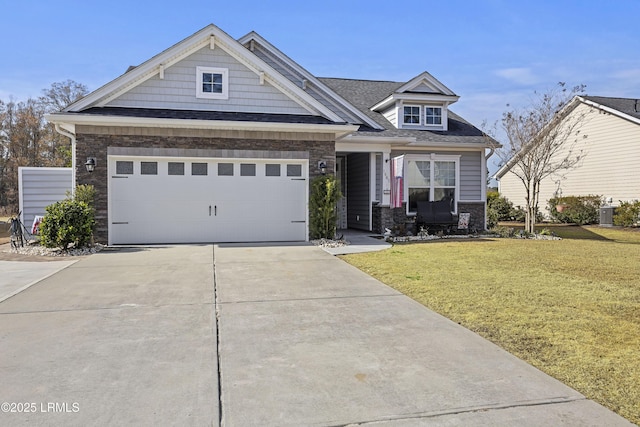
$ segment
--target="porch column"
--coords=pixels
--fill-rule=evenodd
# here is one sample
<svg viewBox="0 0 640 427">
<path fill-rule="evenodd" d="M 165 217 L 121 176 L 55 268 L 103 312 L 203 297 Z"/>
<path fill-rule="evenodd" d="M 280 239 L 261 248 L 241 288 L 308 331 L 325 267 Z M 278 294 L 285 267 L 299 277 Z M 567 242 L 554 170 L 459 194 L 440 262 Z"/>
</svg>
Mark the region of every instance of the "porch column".
<svg viewBox="0 0 640 427">
<path fill-rule="evenodd" d="M 390 159 L 390 150 L 382 151 L 382 195 L 381 206 L 390 206 L 390 196 L 391 182 L 390 178 L 391 174 L 390 167 L 391 164 Z"/>
</svg>

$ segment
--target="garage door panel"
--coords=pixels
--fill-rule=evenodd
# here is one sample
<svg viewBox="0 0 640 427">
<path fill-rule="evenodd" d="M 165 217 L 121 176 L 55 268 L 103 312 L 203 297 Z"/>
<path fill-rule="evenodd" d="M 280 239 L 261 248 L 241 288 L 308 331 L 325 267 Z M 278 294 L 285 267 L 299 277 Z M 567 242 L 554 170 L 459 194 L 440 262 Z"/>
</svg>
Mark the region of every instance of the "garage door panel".
<svg viewBox="0 0 640 427">
<path fill-rule="evenodd" d="M 115 161 L 124 159 L 111 156 L 109 161 L 110 169 L 109 191 L 110 195 L 110 239 L 112 243 L 177 243 L 200 242 L 233 242 L 307 240 L 307 210 L 306 201 L 309 183 L 302 177 L 292 178 L 286 176 L 287 164 L 299 164 L 302 170 L 307 171 L 306 163 L 302 162 L 269 159 L 265 161 L 242 160 L 238 159 L 123 158 L 134 163 L 133 173 L 123 178 L 115 178 Z M 157 175 L 140 175 L 140 162 L 157 162 Z M 218 176 L 218 163 L 232 163 L 234 176 Z M 169 162 L 184 163 L 183 175 L 168 175 Z M 207 163 L 206 175 L 191 175 L 191 163 Z M 240 176 L 241 163 L 255 164 L 255 176 Z M 266 176 L 266 163 L 280 165 L 281 176 Z M 245 172 L 252 169 L 245 167 Z"/>
</svg>

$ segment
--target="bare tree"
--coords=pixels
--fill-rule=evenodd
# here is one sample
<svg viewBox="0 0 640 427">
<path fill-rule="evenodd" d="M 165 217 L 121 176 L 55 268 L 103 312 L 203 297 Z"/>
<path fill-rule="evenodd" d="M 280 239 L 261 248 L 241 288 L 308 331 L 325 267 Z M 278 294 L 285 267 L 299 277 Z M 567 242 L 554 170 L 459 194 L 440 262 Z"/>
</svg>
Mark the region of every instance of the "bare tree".
<svg viewBox="0 0 640 427">
<path fill-rule="evenodd" d="M 84 84 L 78 83 L 72 80 L 67 80 L 63 82 L 54 82 L 49 89 L 43 89 L 43 95 L 39 99 L 41 103 L 44 107 L 47 113 L 60 111 L 67 107 L 67 106 L 81 98 L 88 93 L 88 89 Z"/>
<path fill-rule="evenodd" d="M 71 149 L 69 139 L 60 135 L 55 131 L 54 126 L 46 122 L 44 118 L 45 113 L 60 110 L 83 96 L 88 92 L 86 86 L 69 80 L 59 83 L 53 83 L 49 89 L 43 90 L 43 96 L 36 99 L 31 98 L 23 102 L 17 102 L 12 99 L 5 103 L 0 99 L 0 208 L 4 208 L 15 214 L 18 209 L 18 168 L 22 166 L 69 166 L 71 162 Z"/>
<path fill-rule="evenodd" d="M 500 124 L 505 133 L 508 143 L 496 151 L 502 163 L 510 167 L 508 171 L 518 177 L 525 190 L 526 209 L 525 230 L 533 234 L 538 211 L 540 184 L 546 178 L 576 167 L 581 161 L 585 154 L 579 147 L 579 140 L 588 137 L 580 132 L 587 118 L 587 111 L 576 109 L 579 103 L 575 95 L 584 92 L 585 86 L 581 85 L 568 89 L 565 83 L 560 83 L 554 89 L 542 94 L 536 93 L 529 106 L 521 109 L 513 109 L 504 113 Z"/>
</svg>

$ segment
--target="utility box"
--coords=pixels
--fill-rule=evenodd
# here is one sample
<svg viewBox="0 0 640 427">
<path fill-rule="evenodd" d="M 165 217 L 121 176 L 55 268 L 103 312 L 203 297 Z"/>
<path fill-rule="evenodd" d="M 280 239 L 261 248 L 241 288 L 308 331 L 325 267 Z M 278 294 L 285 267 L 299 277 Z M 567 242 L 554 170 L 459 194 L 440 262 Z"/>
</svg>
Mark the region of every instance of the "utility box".
<svg viewBox="0 0 640 427">
<path fill-rule="evenodd" d="M 613 217 L 615 209 L 615 207 L 611 206 L 604 206 L 600 208 L 600 220 L 599 225 L 601 226 L 608 227 L 612 227 L 613 225 Z"/>
</svg>

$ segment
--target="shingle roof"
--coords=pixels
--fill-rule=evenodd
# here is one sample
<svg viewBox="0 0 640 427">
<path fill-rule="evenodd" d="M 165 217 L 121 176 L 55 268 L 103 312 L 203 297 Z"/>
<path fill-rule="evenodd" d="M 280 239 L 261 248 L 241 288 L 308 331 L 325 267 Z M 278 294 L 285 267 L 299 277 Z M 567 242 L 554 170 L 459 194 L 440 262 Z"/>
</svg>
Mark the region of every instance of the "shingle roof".
<svg viewBox="0 0 640 427">
<path fill-rule="evenodd" d="M 245 121 L 287 123 L 312 124 L 339 124 L 320 116 L 281 114 L 249 113 L 192 110 L 181 110 L 163 109 L 141 108 L 109 107 L 93 107 L 77 113 L 80 114 L 88 114 L 129 117 L 150 118 L 155 118 L 205 120 L 236 121 Z"/>
<path fill-rule="evenodd" d="M 640 99 L 630 98 L 600 97 L 602 96 L 584 96 L 582 97 L 588 100 L 602 105 L 616 110 L 633 117 L 640 119 Z"/>
<path fill-rule="evenodd" d="M 415 130 L 407 129 L 397 129 L 380 113 L 371 110 L 371 107 L 385 99 L 407 82 L 400 82 L 344 79 L 338 78 L 320 78 L 318 79 L 379 124 L 384 127 L 385 131 L 376 131 L 369 128 L 361 127 L 357 134 L 364 136 L 370 136 L 407 137 L 414 138 L 419 142 L 462 143 L 487 143 L 483 132 L 450 110 L 448 110 L 448 131 Z"/>
</svg>

